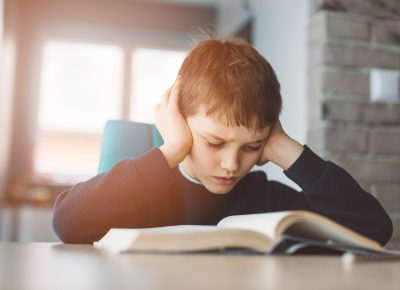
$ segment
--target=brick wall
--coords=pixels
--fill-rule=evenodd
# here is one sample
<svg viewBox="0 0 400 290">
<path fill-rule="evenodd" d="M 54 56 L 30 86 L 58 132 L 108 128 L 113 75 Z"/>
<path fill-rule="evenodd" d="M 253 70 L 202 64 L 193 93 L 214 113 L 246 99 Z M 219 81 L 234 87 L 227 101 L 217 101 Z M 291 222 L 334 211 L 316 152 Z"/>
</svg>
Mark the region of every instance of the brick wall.
<svg viewBox="0 0 400 290">
<path fill-rule="evenodd" d="M 308 143 L 322 156 L 341 165 L 353 175 L 365 189 L 377 197 L 391 216 L 395 227 L 394 235 L 387 247 L 400 249 L 400 104 L 373 103 L 369 101 L 369 74 L 371 68 L 400 69 L 400 0 L 312 0 L 309 36 L 309 115 L 309 124 Z"/>
</svg>

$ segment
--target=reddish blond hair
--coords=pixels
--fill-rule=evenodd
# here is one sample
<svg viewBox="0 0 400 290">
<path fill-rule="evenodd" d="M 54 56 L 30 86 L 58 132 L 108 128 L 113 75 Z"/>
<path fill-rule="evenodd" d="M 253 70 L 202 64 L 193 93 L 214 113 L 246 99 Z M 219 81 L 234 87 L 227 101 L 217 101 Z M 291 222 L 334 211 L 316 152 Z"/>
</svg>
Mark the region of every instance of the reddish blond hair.
<svg viewBox="0 0 400 290">
<path fill-rule="evenodd" d="M 252 46 L 243 40 L 235 39 L 222 40 L 213 38 L 205 40 L 197 44 L 184 61 L 180 69 L 179 74 L 182 82 L 181 93 L 179 100 L 179 106 L 185 118 L 196 114 L 201 107 L 205 109 L 205 114 L 223 122 L 228 126 L 243 126 L 260 130 L 275 123 L 278 119 L 282 106 L 282 100 L 280 92 L 280 84 L 272 67 L 263 56 L 258 53 Z"/>
</svg>

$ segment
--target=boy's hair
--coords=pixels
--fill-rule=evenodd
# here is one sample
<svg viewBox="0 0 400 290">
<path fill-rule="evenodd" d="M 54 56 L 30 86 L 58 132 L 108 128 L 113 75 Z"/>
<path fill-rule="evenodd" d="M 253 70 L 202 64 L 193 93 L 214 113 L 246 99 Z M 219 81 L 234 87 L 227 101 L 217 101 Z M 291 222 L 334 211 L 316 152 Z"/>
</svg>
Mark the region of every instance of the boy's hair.
<svg viewBox="0 0 400 290">
<path fill-rule="evenodd" d="M 192 116 L 198 112 L 199 108 L 203 107 L 207 116 L 211 116 L 224 123 L 228 126 L 243 126 L 260 130 L 278 121 L 282 106 L 282 100 L 280 92 L 280 85 L 273 69 L 266 59 L 262 56 L 249 44 L 243 40 L 237 39 L 228 39 L 224 40 L 212 38 L 200 42 L 185 59 L 179 71 L 180 78 L 182 82 L 179 103 L 179 107 L 182 113 L 186 117 Z"/>
</svg>

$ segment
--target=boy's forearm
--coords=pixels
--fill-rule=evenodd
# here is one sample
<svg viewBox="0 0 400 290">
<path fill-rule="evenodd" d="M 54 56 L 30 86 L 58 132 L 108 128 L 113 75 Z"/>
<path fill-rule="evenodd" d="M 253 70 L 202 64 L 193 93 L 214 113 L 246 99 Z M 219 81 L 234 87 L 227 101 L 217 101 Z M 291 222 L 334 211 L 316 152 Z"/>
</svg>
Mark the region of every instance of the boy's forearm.
<svg viewBox="0 0 400 290">
<path fill-rule="evenodd" d="M 165 158 L 168 164 L 170 169 L 177 167 L 180 162 L 182 162 L 187 155 L 187 151 L 189 150 L 184 150 L 180 149 L 176 146 L 169 146 L 165 144 L 159 147 L 160 152 L 161 151 Z"/>
<path fill-rule="evenodd" d="M 293 139 L 289 137 L 285 136 L 285 138 L 282 138 L 273 143 L 269 149 L 269 160 L 274 163 L 281 167 L 283 170 L 287 170 L 298 158 L 305 148 L 300 143 Z"/>
</svg>

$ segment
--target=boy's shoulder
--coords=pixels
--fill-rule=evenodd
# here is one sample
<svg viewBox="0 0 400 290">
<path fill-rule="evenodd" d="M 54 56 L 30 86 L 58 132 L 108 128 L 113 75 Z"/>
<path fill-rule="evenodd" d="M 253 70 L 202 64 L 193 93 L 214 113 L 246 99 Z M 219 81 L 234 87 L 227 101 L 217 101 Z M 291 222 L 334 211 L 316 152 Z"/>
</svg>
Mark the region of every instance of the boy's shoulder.
<svg viewBox="0 0 400 290">
<path fill-rule="evenodd" d="M 245 191 L 248 198 L 250 193 L 253 195 L 258 196 L 261 194 L 261 196 L 264 196 L 280 190 L 282 190 L 282 186 L 285 187 L 287 186 L 276 180 L 271 180 L 268 178 L 268 174 L 264 171 L 260 169 L 250 171 L 244 178 L 243 176 L 242 180 L 236 185 L 235 189 L 240 195 Z"/>
<path fill-rule="evenodd" d="M 268 181 L 268 177 L 265 171 L 258 169 L 254 170 L 253 170 L 248 173 L 247 174 L 243 179 L 244 182 L 246 183 L 250 182 L 259 184 L 260 183 L 265 183 Z"/>
</svg>

